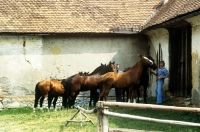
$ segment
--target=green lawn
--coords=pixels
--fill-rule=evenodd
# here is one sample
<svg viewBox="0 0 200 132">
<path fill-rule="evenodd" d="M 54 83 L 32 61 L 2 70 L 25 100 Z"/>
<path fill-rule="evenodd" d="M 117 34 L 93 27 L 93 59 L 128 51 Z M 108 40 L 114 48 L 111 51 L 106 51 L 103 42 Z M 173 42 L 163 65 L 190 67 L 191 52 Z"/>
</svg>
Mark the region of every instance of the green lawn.
<svg viewBox="0 0 200 132">
<path fill-rule="evenodd" d="M 87 114 L 88 117 L 93 121 L 95 125 L 87 122 L 86 121 L 81 128 L 80 123 L 69 123 L 68 126 L 65 126 L 66 120 L 70 119 L 77 111 L 76 109 L 60 110 L 56 112 L 52 111 L 48 112 L 46 109 L 43 113 L 39 110 L 33 112 L 32 108 L 19 108 L 15 109 L 7 109 L 0 111 L 0 132 L 18 132 L 16 131 L 23 132 L 63 132 L 61 131 L 70 132 L 97 132 L 97 114 Z M 178 132 L 200 132 L 200 128 L 194 127 L 182 126 L 166 124 L 156 123 L 144 121 L 140 121 L 114 117 L 109 117 L 109 127 L 114 128 L 126 128 L 142 130 L 155 131 Z M 200 114 L 196 113 L 180 112 L 167 111 L 151 110 L 140 109 L 126 108 L 128 109 L 122 108 L 110 108 L 109 111 L 130 114 L 135 115 L 139 115 L 148 117 L 161 119 L 180 120 L 192 122 L 200 123 Z M 76 115 L 76 120 L 80 120 L 80 115 Z M 168 105 L 169 101 L 164 104 Z M 150 101 L 154 102 L 154 99 L 150 100 Z M 83 120 L 85 118 L 82 116 Z"/>
</svg>

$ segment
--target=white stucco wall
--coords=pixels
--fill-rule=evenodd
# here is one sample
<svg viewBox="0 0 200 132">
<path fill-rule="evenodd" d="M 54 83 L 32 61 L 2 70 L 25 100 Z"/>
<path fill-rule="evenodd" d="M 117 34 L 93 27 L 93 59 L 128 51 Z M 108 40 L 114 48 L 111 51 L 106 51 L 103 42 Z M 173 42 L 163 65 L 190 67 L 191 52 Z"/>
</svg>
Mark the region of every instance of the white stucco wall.
<svg viewBox="0 0 200 132">
<path fill-rule="evenodd" d="M 40 37 L 35 37 L 37 36 L 32 37 L 26 36 L 27 37 L 15 36 L 0 36 L 0 70 L 1 68 L 0 77 L 0 95 L 8 94 L 19 95 L 34 94 L 34 83 L 36 83 L 40 77 L 40 73 L 42 69 L 42 66 L 40 62 L 41 62 L 42 58 L 41 53 L 42 55 L 42 38 Z M 22 45 L 25 44 L 25 46 Z M 25 41 L 26 43 L 23 42 Z"/>
<path fill-rule="evenodd" d="M 198 89 L 200 87 L 199 84 L 199 68 L 198 64 L 199 66 L 200 54 L 200 15 L 193 17 L 186 20 L 187 21 L 191 24 L 192 28 L 192 81 L 193 87 L 194 89 Z"/>
<path fill-rule="evenodd" d="M 159 49 L 159 44 L 161 44 L 161 46 L 163 53 L 163 59 L 165 62 L 165 66 L 169 71 L 169 46 L 168 48 L 169 44 L 169 34 L 167 30 L 163 28 L 159 28 L 154 30 L 149 31 L 146 33 L 149 37 L 150 41 L 150 55 L 154 58 L 156 58 L 156 54 Z M 155 75 L 154 77 L 153 75 L 153 79 L 150 86 L 152 93 L 153 96 L 155 96 L 156 79 Z M 169 78 L 165 79 L 165 84 L 164 82 L 163 88 L 164 90 L 168 90 L 168 83 L 169 83 L 168 79 Z M 155 60 L 156 62 L 156 59 Z"/>
<path fill-rule="evenodd" d="M 80 36 L 68 35 L 64 36 L 0 36 L 0 70 L 1 68 L 0 77 L 0 96 L 5 95 L 11 95 L 22 96 L 27 94 L 32 95 L 34 94 L 34 90 L 36 83 L 44 79 L 49 79 L 50 77 L 60 79 L 66 78 L 81 71 L 86 71 L 91 72 L 102 63 L 107 65 L 110 61 L 114 61 L 121 65 L 121 70 L 127 67 L 132 66 L 139 60 L 138 54 L 146 54 L 147 44 L 147 40 L 142 36 L 125 35 L 111 36 L 110 35 L 96 36 L 88 35 Z"/>
<path fill-rule="evenodd" d="M 194 106 L 199 107 L 200 107 L 200 76 L 199 78 L 200 70 L 199 72 L 200 68 L 200 15 L 193 17 L 185 20 L 190 23 L 192 27 L 192 54 L 191 52 L 192 56 L 192 87 L 193 85 L 192 90 L 192 102 Z"/>
</svg>

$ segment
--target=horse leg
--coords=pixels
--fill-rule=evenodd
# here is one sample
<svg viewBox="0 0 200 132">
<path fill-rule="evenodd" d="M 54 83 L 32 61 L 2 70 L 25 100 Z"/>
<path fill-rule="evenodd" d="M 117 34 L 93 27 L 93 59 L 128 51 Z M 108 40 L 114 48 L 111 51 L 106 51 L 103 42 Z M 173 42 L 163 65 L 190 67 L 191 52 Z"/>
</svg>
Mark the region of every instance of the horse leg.
<svg viewBox="0 0 200 132">
<path fill-rule="evenodd" d="M 99 96 L 98 101 L 103 101 L 102 94 L 103 96 L 104 90 L 104 85 L 100 85 L 101 87 L 100 88 L 100 92 Z"/>
<path fill-rule="evenodd" d="M 48 96 L 48 112 L 50 110 L 51 104 L 52 101 L 54 97 L 52 96 Z"/>
<path fill-rule="evenodd" d="M 56 103 L 58 99 L 58 97 L 57 95 L 54 99 L 53 103 L 54 111 L 56 111 Z"/>
<path fill-rule="evenodd" d="M 41 92 L 40 92 L 38 87 L 39 83 L 37 83 L 35 87 L 35 98 L 33 111 L 35 112 L 36 107 L 37 109 L 39 99 L 40 99 L 42 95 L 41 96 Z"/>
<path fill-rule="evenodd" d="M 74 106 L 76 98 L 80 91 L 76 92 L 75 94 L 71 99 L 69 105 L 70 109 L 73 105 Z"/>
<path fill-rule="evenodd" d="M 62 108 L 67 108 L 67 98 L 68 97 L 64 96 L 62 98 Z"/>
<path fill-rule="evenodd" d="M 93 98 L 94 92 L 94 90 L 90 90 L 90 98 L 89 105 L 91 108 L 91 103 Z"/>
<path fill-rule="evenodd" d="M 96 104 L 98 101 L 99 96 L 99 92 L 95 92 L 94 100 L 93 105 L 94 106 L 96 106 Z"/>
<path fill-rule="evenodd" d="M 42 107 L 43 103 L 43 102 L 45 98 L 43 95 L 40 100 L 40 110 L 43 110 L 43 105 Z"/>
<path fill-rule="evenodd" d="M 132 91 L 132 86 L 131 86 L 127 88 L 127 102 L 129 103 L 133 101 L 131 101 L 132 99 L 132 95 L 133 89 Z"/>
<path fill-rule="evenodd" d="M 144 96 L 143 94 L 144 99 L 144 103 L 147 103 L 146 97 L 147 91 L 147 86 L 144 86 L 144 94 L 143 92 Z"/>
<path fill-rule="evenodd" d="M 126 102 L 128 102 L 129 94 L 128 89 L 129 88 L 125 89 L 126 95 Z"/>
<path fill-rule="evenodd" d="M 35 94 L 35 98 L 33 111 L 35 112 L 36 107 L 37 109 L 39 98 L 40 100 L 41 96 L 40 94 L 36 92 Z"/>
<path fill-rule="evenodd" d="M 137 87 L 137 103 L 139 103 L 140 93 L 140 87 Z"/>
<path fill-rule="evenodd" d="M 122 101 L 125 102 L 125 89 L 123 89 L 122 92 Z"/>
<path fill-rule="evenodd" d="M 133 89 L 133 103 L 136 103 L 137 93 L 137 89 Z"/>
</svg>

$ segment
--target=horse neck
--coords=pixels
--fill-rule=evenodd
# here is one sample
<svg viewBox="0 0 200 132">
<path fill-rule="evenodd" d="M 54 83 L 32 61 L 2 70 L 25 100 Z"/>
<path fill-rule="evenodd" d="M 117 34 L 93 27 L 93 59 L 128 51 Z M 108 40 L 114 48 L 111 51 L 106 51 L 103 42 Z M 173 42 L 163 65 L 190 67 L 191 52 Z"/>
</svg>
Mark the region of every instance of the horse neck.
<svg viewBox="0 0 200 132">
<path fill-rule="evenodd" d="M 145 68 L 144 63 L 143 65 L 142 60 L 139 60 L 130 70 L 131 73 L 132 71 L 132 74 L 136 74 L 136 75 L 140 76 Z"/>
<path fill-rule="evenodd" d="M 95 69 L 92 73 L 88 74 L 88 76 L 95 75 L 102 75 L 108 72 L 109 72 L 107 65 L 106 67 L 102 68 L 97 69 L 99 70 Z"/>
<path fill-rule="evenodd" d="M 148 66 L 144 66 L 143 69 L 144 73 L 145 72 L 147 71 L 149 67 Z"/>
</svg>

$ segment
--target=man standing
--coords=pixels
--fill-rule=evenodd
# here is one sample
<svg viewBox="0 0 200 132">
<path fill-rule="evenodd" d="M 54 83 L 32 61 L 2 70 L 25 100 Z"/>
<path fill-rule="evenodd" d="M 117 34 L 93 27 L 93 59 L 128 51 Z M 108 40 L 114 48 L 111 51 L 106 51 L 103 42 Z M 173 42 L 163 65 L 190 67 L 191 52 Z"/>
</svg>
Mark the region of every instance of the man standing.
<svg viewBox="0 0 200 132">
<path fill-rule="evenodd" d="M 122 100 L 122 96 L 121 98 L 122 91 L 121 93 L 122 90 L 118 88 L 115 88 L 116 100 L 116 102 L 121 102 Z M 122 73 L 122 70 L 121 72 L 120 67 L 118 63 L 116 66 L 116 72 L 118 73 Z"/>
<path fill-rule="evenodd" d="M 167 78 L 168 78 L 168 71 L 165 67 L 165 63 L 162 59 L 162 61 L 160 61 L 160 67 L 156 73 L 155 73 L 151 71 L 151 73 L 155 75 L 156 77 L 157 75 L 156 90 L 156 94 L 157 102 L 155 103 L 159 104 L 163 103 L 164 99 L 162 93 L 162 86 L 164 83 L 164 79 Z"/>
</svg>

